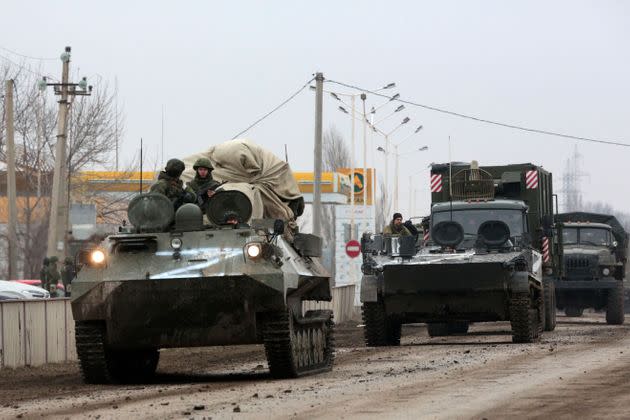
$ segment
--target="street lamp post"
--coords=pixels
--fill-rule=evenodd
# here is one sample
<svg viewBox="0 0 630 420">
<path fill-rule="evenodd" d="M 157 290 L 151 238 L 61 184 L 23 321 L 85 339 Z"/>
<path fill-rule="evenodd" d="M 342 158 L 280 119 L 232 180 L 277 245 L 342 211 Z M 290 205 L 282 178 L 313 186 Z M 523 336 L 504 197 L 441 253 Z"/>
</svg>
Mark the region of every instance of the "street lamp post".
<svg viewBox="0 0 630 420">
<path fill-rule="evenodd" d="M 426 169 L 421 170 L 413 173 L 409 175 L 409 215 L 414 217 L 415 209 L 415 201 L 416 203 L 415 194 L 415 189 L 413 189 L 413 176 L 425 171 Z M 425 151 L 430 148 L 427 146 L 423 146 L 418 149 L 418 151 Z"/>
</svg>

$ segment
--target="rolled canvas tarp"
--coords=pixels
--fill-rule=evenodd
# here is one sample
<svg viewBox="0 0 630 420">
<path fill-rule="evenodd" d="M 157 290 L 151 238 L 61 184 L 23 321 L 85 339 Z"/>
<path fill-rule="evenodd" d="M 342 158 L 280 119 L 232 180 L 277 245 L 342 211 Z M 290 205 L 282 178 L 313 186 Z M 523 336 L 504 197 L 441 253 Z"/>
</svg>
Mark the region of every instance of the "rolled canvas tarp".
<svg viewBox="0 0 630 420">
<path fill-rule="evenodd" d="M 209 158 L 214 167 L 213 176 L 215 180 L 222 182 L 251 184 L 261 198 L 263 207 L 262 212 L 263 218 L 290 220 L 294 219 L 302 213 L 298 210 L 294 213 L 290 206 L 296 208 L 295 204 L 301 202 L 302 198 L 296 181 L 288 164 L 280 159 L 271 152 L 248 140 L 233 140 L 210 147 L 206 150 L 183 159 L 187 167 L 181 178 L 185 181 L 189 181 L 196 175 L 192 168 L 195 161 L 202 157 Z M 255 214 L 260 214 L 260 210 L 255 209 L 257 203 L 252 203 Z"/>
</svg>

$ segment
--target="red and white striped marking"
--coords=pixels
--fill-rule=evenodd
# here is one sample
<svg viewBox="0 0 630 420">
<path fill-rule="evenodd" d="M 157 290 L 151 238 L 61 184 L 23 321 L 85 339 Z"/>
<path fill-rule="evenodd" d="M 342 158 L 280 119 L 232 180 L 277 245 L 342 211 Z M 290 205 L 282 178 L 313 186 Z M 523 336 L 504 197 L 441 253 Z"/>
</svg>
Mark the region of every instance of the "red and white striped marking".
<svg viewBox="0 0 630 420">
<path fill-rule="evenodd" d="M 430 237 L 430 233 L 428 230 L 424 232 L 423 236 L 423 240 L 425 244 L 429 241 Z"/>
<path fill-rule="evenodd" d="M 536 189 L 538 186 L 538 174 L 537 170 L 530 170 L 526 172 L 526 189 Z"/>
<path fill-rule="evenodd" d="M 432 174 L 430 180 L 431 192 L 441 192 L 442 190 L 442 175 L 440 174 Z"/>
<path fill-rule="evenodd" d="M 549 238 L 547 237 L 543 237 L 542 240 L 542 246 L 543 262 L 549 262 L 550 260 L 549 240 Z"/>
</svg>

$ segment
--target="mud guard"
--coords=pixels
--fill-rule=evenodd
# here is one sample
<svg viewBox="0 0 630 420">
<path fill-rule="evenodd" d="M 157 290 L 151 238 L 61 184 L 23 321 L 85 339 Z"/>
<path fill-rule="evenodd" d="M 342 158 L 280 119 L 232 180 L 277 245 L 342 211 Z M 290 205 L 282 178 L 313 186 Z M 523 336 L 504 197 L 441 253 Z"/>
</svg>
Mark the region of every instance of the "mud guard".
<svg viewBox="0 0 630 420">
<path fill-rule="evenodd" d="M 518 271 L 513 273 L 509 280 L 508 284 L 511 294 L 520 293 L 529 293 L 530 288 L 529 287 L 529 273 L 524 271 Z"/>
<path fill-rule="evenodd" d="M 360 299 L 362 303 L 369 302 L 378 302 L 379 287 L 379 283 L 377 275 L 363 275 L 361 280 Z"/>
</svg>

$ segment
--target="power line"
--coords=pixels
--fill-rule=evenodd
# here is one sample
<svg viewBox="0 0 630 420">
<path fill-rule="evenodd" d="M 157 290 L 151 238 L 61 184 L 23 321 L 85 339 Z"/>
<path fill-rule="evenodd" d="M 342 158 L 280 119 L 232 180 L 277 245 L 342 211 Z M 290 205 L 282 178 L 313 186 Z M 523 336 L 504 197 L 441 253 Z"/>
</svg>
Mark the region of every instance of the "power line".
<svg viewBox="0 0 630 420">
<path fill-rule="evenodd" d="M 315 78 L 315 76 L 307 81 L 304 85 L 289 97 L 269 112 L 260 118 L 250 125 L 245 129 L 232 137 L 233 140 L 245 133 L 258 124 L 278 110 L 294 98 L 306 88 Z"/>
<path fill-rule="evenodd" d="M 44 77 L 44 76 L 54 81 L 58 80 L 49 75 L 40 73 L 31 69 L 28 67 L 22 64 L 20 64 L 7 57 L 4 55 L 0 54 L 0 58 L 1 58 L 14 65 L 32 74 L 40 77 Z"/>
<path fill-rule="evenodd" d="M 4 47 L 0 46 L 0 49 L 10 53 L 21 57 L 24 58 L 43 61 L 50 61 L 57 60 L 60 58 L 56 57 L 54 58 L 42 57 L 38 57 L 26 55 L 17 52 Z"/>
<path fill-rule="evenodd" d="M 456 112 L 428 105 L 418 103 L 393 97 L 345 83 L 327 79 L 327 82 L 336 84 L 344 87 L 361 91 L 409 105 L 419 107 L 433 111 L 479 122 L 503 127 L 513 129 L 540 134 L 549 135 L 574 140 L 619 146 L 630 147 L 630 144 L 614 141 L 591 138 L 571 135 L 533 128 L 495 121 Z"/>
</svg>

